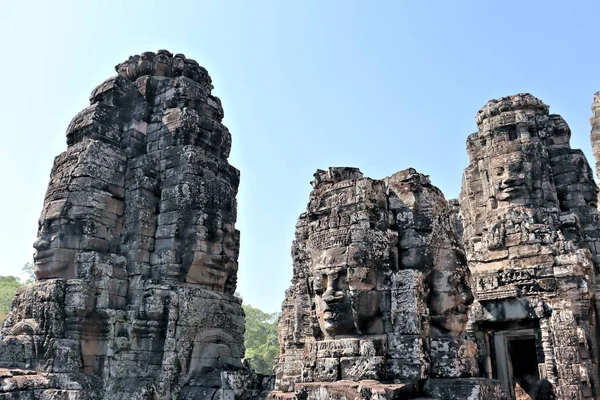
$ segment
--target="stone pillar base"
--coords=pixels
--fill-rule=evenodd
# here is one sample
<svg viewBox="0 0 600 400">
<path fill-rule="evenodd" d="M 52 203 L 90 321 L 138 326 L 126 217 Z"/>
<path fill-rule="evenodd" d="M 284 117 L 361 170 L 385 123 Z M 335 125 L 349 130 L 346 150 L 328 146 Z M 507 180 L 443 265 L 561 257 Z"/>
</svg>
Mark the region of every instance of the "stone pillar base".
<svg viewBox="0 0 600 400">
<path fill-rule="evenodd" d="M 412 383 L 400 384 L 386 384 L 373 380 L 364 380 L 359 382 L 342 380 L 335 382 L 323 382 L 301 383 L 295 384 L 295 393 L 287 393 L 278 391 L 274 391 L 267 393 L 265 398 L 268 400 L 288 400 L 292 399 L 313 400 L 335 400 L 339 399 L 356 400 L 368 399 L 389 400 L 406 400 L 414 398 L 415 388 Z"/>
<path fill-rule="evenodd" d="M 509 398 L 502 390 L 499 381 L 483 378 L 467 378 L 463 379 L 432 379 L 428 380 L 425 386 L 425 393 L 429 396 L 441 400 L 508 400 Z"/>
<path fill-rule="evenodd" d="M 59 399 L 78 400 L 91 400 L 96 398 L 95 394 L 101 392 L 101 386 L 99 381 L 93 377 L 84 374 L 78 373 L 73 374 L 65 373 L 56 374 L 52 373 L 41 373 L 31 370 L 0 368 L 0 399 L 5 400 L 23 400 L 46 399 L 61 400 Z"/>
</svg>

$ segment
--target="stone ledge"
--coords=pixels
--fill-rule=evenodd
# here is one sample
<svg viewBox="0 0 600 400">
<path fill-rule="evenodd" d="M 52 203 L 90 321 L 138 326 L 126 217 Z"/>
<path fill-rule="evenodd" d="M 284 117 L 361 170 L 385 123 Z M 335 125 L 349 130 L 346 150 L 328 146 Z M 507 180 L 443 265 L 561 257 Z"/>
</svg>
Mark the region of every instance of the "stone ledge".
<svg viewBox="0 0 600 400">
<path fill-rule="evenodd" d="M 412 398 L 416 393 L 416 389 L 412 383 L 402 383 L 386 384 L 375 380 L 349 381 L 342 380 L 335 382 L 323 382 L 297 383 L 295 386 L 295 393 L 287 393 L 279 391 L 273 391 L 265 394 L 267 400 L 286 400 L 290 399 L 321 400 L 330 400 L 342 398 L 349 400 L 374 399 L 385 400 L 407 400 Z"/>
</svg>

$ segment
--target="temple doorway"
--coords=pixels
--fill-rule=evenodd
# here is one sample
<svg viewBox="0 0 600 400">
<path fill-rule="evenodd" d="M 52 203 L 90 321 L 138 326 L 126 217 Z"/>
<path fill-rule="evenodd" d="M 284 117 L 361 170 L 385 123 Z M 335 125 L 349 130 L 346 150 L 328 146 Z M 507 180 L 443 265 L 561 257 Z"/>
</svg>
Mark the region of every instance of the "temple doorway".
<svg viewBox="0 0 600 400">
<path fill-rule="evenodd" d="M 536 348 L 536 342 L 533 329 L 500 331 L 494 333 L 494 358 L 497 376 L 506 392 L 516 400 L 532 400 L 533 389 L 540 378 Z"/>
</svg>

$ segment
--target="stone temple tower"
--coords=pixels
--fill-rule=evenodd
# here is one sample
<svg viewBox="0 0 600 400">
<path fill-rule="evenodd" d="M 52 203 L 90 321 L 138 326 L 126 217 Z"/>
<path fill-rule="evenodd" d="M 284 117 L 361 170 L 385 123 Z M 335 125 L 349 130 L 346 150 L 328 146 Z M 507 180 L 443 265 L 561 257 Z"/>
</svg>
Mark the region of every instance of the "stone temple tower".
<svg viewBox="0 0 600 400">
<path fill-rule="evenodd" d="M 478 131 L 467 138 L 467 146 L 470 162 L 464 173 L 460 202 L 463 231 L 475 297 L 470 318 L 471 328 L 477 339 L 481 366 L 485 374 L 498 378 L 509 393 L 518 398 L 529 393 L 537 380 L 544 377 L 553 382 L 560 399 L 598 399 L 600 395 L 598 376 L 598 349 L 595 277 L 599 270 L 600 230 L 597 208 L 598 191 L 590 168 L 582 152 L 570 148 L 570 128 L 559 115 L 549 114 L 549 107 L 530 94 L 517 94 L 488 102 L 477 114 Z"/>
<path fill-rule="evenodd" d="M 469 284 L 469 273 L 463 245 L 456 231 L 450 207 L 439 189 L 425 176 L 410 168 L 383 179 L 366 178 L 357 168 L 334 167 L 316 171 L 306 211 L 299 216 L 292 248 L 294 274 L 283 304 L 279 327 L 280 353 L 276 363 L 275 391 L 269 393 L 269 399 L 280 400 L 299 398 L 314 400 L 341 399 L 376 399 L 399 400 L 427 396 L 432 399 L 499 400 L 503 398 L 498 381 L 478 377 L 475 344 L 465 336 L 465 330 L 473 297 Z"/>
<path fill-rule="evenodd" d="M 592 109 L 593 115 L 590 119 L 591 127 L 591 142 L 594 156 L 596 160 L 596 175 L 600 177 L 600 92 L 594 93 L 594 100 L 592 105 Z"/>
<path fill-rule="evenodd" d="M 73 118 L 66 132 L 68 149 L 55 159 L 39 223 L 38 240 L 34 243 L 37 283 L 20 291 L 0 332 L 0 367 L 3 374 L 1 390 L 11 398 L 123 399 L 204 398 L 250 398 L 257 394 L 248 389 L 255 377 L 242 361 L 244 322 L 241 300 L 235 297 L 239 235 L 235 227 L 239 171 L 228 163 L 232 135 L 222 123 L 223 111 L 220 100 L 211 94 L 212 84 L 208 72 L 192 59 L 163 50 L 132 57 L 116 67 L 117 75 L 103 82 L 91 93 L 90 105 Z"/>
</svg>

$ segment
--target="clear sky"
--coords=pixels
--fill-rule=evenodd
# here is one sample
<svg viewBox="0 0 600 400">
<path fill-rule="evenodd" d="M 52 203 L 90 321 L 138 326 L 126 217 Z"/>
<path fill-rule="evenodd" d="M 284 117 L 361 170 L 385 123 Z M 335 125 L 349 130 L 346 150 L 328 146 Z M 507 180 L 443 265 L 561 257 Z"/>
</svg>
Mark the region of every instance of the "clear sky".
<svg viewBox="0 0 600 400">
<path fill-rule="evenodd" d="M 428 175 L 449 199 L 459 195 L 462 170 L 468 164 L 464 139 L 476 129 L 474 118 L 478 109 L 490 99 L 521 92 L 530 92 L 551 106 L 551 112 L 563 115 L 573 131 L 572 145 L 585 151 L 589 161 L 594 164 L 589 139 L 592 94 L 600 89 L 598 18 L 600 1 L 488 1 L 484 0 L 390 1 L 315 0 L 193 1 L 108 0 L 38 1 L 0 0 L 0 35 L 2 46 L 0 108 L 1 131 L 0 160 L 1 182 L 0 275 L 19 274 L 21 265 L 31 260 L 39 215 L 54 156 L 66 149 L 64 132 L 74 114 L 88 105 L 88 97 L 94 87 L 113 74 L 115 65 L 132 55 L 163 48 L 196 59 L 212 76 L 216 95 L 221 98 L 225 111 L 225 122 L 234 137 L 230 163 L 241 170 L 237 227 L 242 231 L 238 288 L 247 303 L 269 312 L 278 311 L 292 273 L 290 250 L 296 218 L 306 207 L 313 172 L 331 166 L 355 166 L 376 179 L 411 166 Z"/>
</svg>

